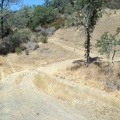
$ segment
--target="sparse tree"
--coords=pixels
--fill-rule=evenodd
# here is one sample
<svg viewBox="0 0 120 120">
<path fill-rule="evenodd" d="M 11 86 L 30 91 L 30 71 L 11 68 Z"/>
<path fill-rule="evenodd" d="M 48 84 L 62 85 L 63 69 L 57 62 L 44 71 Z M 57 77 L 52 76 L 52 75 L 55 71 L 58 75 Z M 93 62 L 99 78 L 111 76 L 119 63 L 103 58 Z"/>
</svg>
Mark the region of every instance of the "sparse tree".
<svg viewBox="0 0 120 120">
<path fill-rule="evenodd" d="M 120 46 L 120 40 L 118 36 L 120 33 L 120 28 L 117 29 L 115 34 L 110 34 L 109 32 L 105 32 L 101 37 L 98 41 L 97 39 L 96 47 L 100 50 L 97 51 L 101 54 L 106 54 L 107 58 L 109 62 L 109 75 L 112 75 L 114 66 L 114 60 L 116 53 L 116 52 L 120 51 L 118 48 L 117 50 L 117 46 Z"/>
<path fill-rule="evenodd" d="M 85 46 L 85 51 L 86 63 L 89 64 L 91 59 L 90 60 L 90 55 L 91 37 L 92 37 L 91 33 L 92 33 L 99 18 L 101 17 L 102 9 L 103 5 L 109 0 L 74 0 L 74 10 L 73 14 L 71 18 L 73 22 L 72 23 L 71 25 L 75 25 L 75 26 L 79 27 L 83 26 L 85 33 L 86 37 Z"/>
</svg>

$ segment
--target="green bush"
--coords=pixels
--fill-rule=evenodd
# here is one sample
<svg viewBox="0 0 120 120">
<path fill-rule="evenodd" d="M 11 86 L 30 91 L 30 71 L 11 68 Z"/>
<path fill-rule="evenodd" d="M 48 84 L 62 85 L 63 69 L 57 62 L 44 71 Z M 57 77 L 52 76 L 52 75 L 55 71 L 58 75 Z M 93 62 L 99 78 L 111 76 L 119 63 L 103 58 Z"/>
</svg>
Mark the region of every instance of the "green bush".
<svg viewBox="0 0 120 120">
<path fill-rule="evenodd" d="M 25 54 L 28 55 L 29 55 L 29 51 L 27 50 L 25 50 Z"/>
<path fill-rule="evenodd" d="M 42 43 L 47 43 L 48 41 L 46 40 L 48 40 L 47 36 L 42 36 L 40 40 Z"/>
<path fill-rule="evenodd" d="M 39 45 L 37 43 L 35 46 L 35 49 L 39 48 Z"/>
<path fill-rule="evenodd" d="M 54 21 L 56 18 L 56 14 L 57 14 L 55 10 L 51 7 L 39 6 L 35 6 L 33 15 L 30 20 L 28 24 L 29 27 L 33 30 L 35 30 L 33 29 L 39 25 L 39 24 L 42 25 L 49 23 L 52 21 Z"/>
<path fill-rule="evenodd" d="M 30 34 L 27 33 L 29 32 L 24 32 L 26 31 L 22 32 L 15 32 L 11 34 L 4 38 L 2 43 L 0 43 L 0 54 L 4 54 L 4 55 L 8 53 L 15 52 L 15 48 L 16 49 L 18 46 L 19 48 L 21 43 L 25 43 L 30 40 L 29 39 Z"/>
<path fill-rule="evenodd" d="M 3 38 L 4 37 L 5 37 L 11 34 L 12 34 L 13 31 L 12 30 L 10 27 L 5 25 L 4 28 Z M 0 28 L 0 38 L 2 35 L 1 29 Z"/>
<path fill-rule="evenodd" d="M 15 50 L 15 51 L 17 54 L 21 54 L 22 53 L 22 49 L 20 47 L 16 47 Z"/>
</svg>

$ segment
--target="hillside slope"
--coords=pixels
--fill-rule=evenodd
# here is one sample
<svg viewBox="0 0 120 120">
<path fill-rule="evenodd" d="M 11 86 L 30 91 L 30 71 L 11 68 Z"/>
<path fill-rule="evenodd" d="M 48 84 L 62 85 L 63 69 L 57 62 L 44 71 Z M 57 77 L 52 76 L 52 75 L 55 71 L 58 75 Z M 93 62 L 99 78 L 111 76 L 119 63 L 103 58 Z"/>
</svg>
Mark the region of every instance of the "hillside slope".
<svg viewBox="0 0 120 120">
<path fill-rule="evenodd" d="M 102 17 L 103 18 L 100 18 L 96 26 L 92 35 L 91 42 L 91 53 L 92 53 L 96 52 L 98 57 L 98 55 L 97 50 L 94 45 L 96 44 L 96 40 L 100 38 L 103 33 L 106 32 L 115 33 L 116 30 L 119 26 L 120 28 L 120 10 L 112 10 L 109 9 L 105 10 L 105 11 Z M 85 39 L 84 30 L 83 32 L 80 28 L 80 30 L 75 27 L 71 27 L 73 28 L 63 29 L 59 29 L 59 30 L 55 32 L 54 37 L 58 38 L 59 39 L 65 43 L 63 44 L 65 44 L 78 49 L 84 51 L 84 45 Z M 120 53 L 119 54 L 118 52 L 116 56 L 120 57 Z"/>
</svg>

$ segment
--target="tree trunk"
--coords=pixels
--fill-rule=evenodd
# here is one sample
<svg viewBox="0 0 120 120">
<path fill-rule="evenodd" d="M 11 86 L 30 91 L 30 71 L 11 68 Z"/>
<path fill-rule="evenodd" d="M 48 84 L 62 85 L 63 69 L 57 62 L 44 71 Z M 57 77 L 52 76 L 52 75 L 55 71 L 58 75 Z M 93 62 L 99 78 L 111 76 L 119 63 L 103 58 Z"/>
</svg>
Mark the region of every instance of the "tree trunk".
<svg viewBox="0 0 120 120">
<path fill-rule="evenodd" d="M 4 36 L 4 21 L 3 10 L 3 6 L 4 0 L 2 0 L 1 3 L 1 36 L 2 40 Z"/>
<path fill-rule="evenodd" d="M 3 22 L 4 24 L 3 20 L 4 22 L 3 17 L 2 15 L 1 20 L 1 37 L 3 40 L 4 34 L 4 29 Z"/>
<path fill-rule="evenodd" d="M 89 64 L 90 62 L 90 36 L 91 38 L 90 33 L 89 27 L 86 27 L 86 38 L 85 47 L 86 51 L 85 55 L 86 59 L 86 63 Z"/>
</svg>

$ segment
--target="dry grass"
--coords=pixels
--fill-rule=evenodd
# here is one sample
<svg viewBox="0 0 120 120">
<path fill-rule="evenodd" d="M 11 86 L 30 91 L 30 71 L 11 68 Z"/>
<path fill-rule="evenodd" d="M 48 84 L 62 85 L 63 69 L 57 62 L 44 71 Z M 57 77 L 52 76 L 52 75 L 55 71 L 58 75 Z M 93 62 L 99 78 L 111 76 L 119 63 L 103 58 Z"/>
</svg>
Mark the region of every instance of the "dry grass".
<svg viewBox="0 0 120 120">
<path fill-rule="evenodd" d="M 46 91 L 48 84 L 43 78 L 42 79 L 40 75 L 35 75 L 35 80 L 34 78 L 33 82 L 37 87 L 40 91 L 41 90 Z"/>
<path fill-rule="evenodd" d="M 68 80 L 68 82 L 63 81 L 65 80 L 59 80 L 61 79 L 56 80 L 55 78 L 47 76 L 48 75 L 38 74 L 40 75 L 36 75 L 34 80 L 33 81 L 34 84 L 36 85 L 37 89 L 59 100 L 61 100 L 65 102 L 69 103 L 69 105 L 75 106 L 81 104 L 79 105 L 83 105 L 85 104 L 86 106 L 83 107 L 87 107 L 88 104 L 89 105 L 90 105 L 89 100 L 91 101 L 92 98 L 93 102 L 93 106 L 96 105 L 97 104 L 100 108 L 98 109 L 102 109 L 102 106 L 98 104 L 101 104 L 102 101 L 106 107 L 108 105 L 116 107 L 118 107 L 119 109 L 120 104 L 119 99 L 120 101 L 120 96 L 119 98 L 120 92 L 119 94 L 116 90 L 116 94 L 112 94 L 112 96 L 107 96 L 100 92 L 96 89 L 92 89 L 87 87 L 81 86 L 81 87 L 76 85 L 70 84 Z M 98 102 L 96 103 L 94 103 L 94 100 Z M 92 108 L 91 108 L 92 106 L 90 106 L 90 112 Z M 98 84 L 100 85 L 99 82 Z"/>
<path fill-rule="evenodd" d="M 39 49 L 37 49 L 37 50 L 30 53 L 31 54 L 27 56 L 24 52 L 20 55 L 14 54 L 13 53 L 9 54 L 6 56 L 0 56 L 0 68 L 2 68 L 2 72 L 4 73 L 4 77 L 14 72 L 17 72 L 25 70 L 33 70 L 42 66 L 56 62 L 63 61 L 63 60 L 72 59 L 77 57 L 77 55 L 73 55 L 72 53 L 60 47 L 50 43 L 46 43 L 48 44 L 41 44 Z M 14 69 L 16 71 L 13 71 L 13 67 Z"/>
<path fill-rule="evenodd" d="M 76 97 L 72 95 L 75 95 L 74 92 L 70 86 L 64 83 L 60 82 L 59 82 L 51 77 L 46 76 L 48 75 L 41 76 L 43 75 L 35 75 L 35 80 L 34 78 L 33 83 L 37 86 L 38 90 L 43 91 L 47 94 L 60 100 L 71 102 L 74 101 L 72 100 L 76 98 Z"/>
<path fill-rule="evenodd" d="M 111 86 L 109 86 L 115 88 L 112 91 L 112 92 L 117 90 L 117 87 L 115 87 L 119 85 L 116 84 L 118 84 L 120 83 L 119 80 L 120 80 L 117 75 L 117 74 L 120 70 L 120 62 L 116 62 L 115 64 L 114 71 L 114 75 L 110 77 L 109 79 L 108 72 L 108 63 L 92 63 L 88 66 L 87 66 L 83 63 L 76 64 L 72 64 L 74 65 L 69 67 L 65 70 L 56 72 L 55 75 L 68 80 L 82 85 L 86 85 L 92 87 L 97 88 L 104 91 L 108 90 L 108 86 L 110 85 L 106 86 L 107 81 L 108 83 L 108 78 L 109 80 L 113 81 L 113 85 L 115 80 L 116 86 Z M 107 87 L 107 89 L 105 88 Z"/>
</svg>

